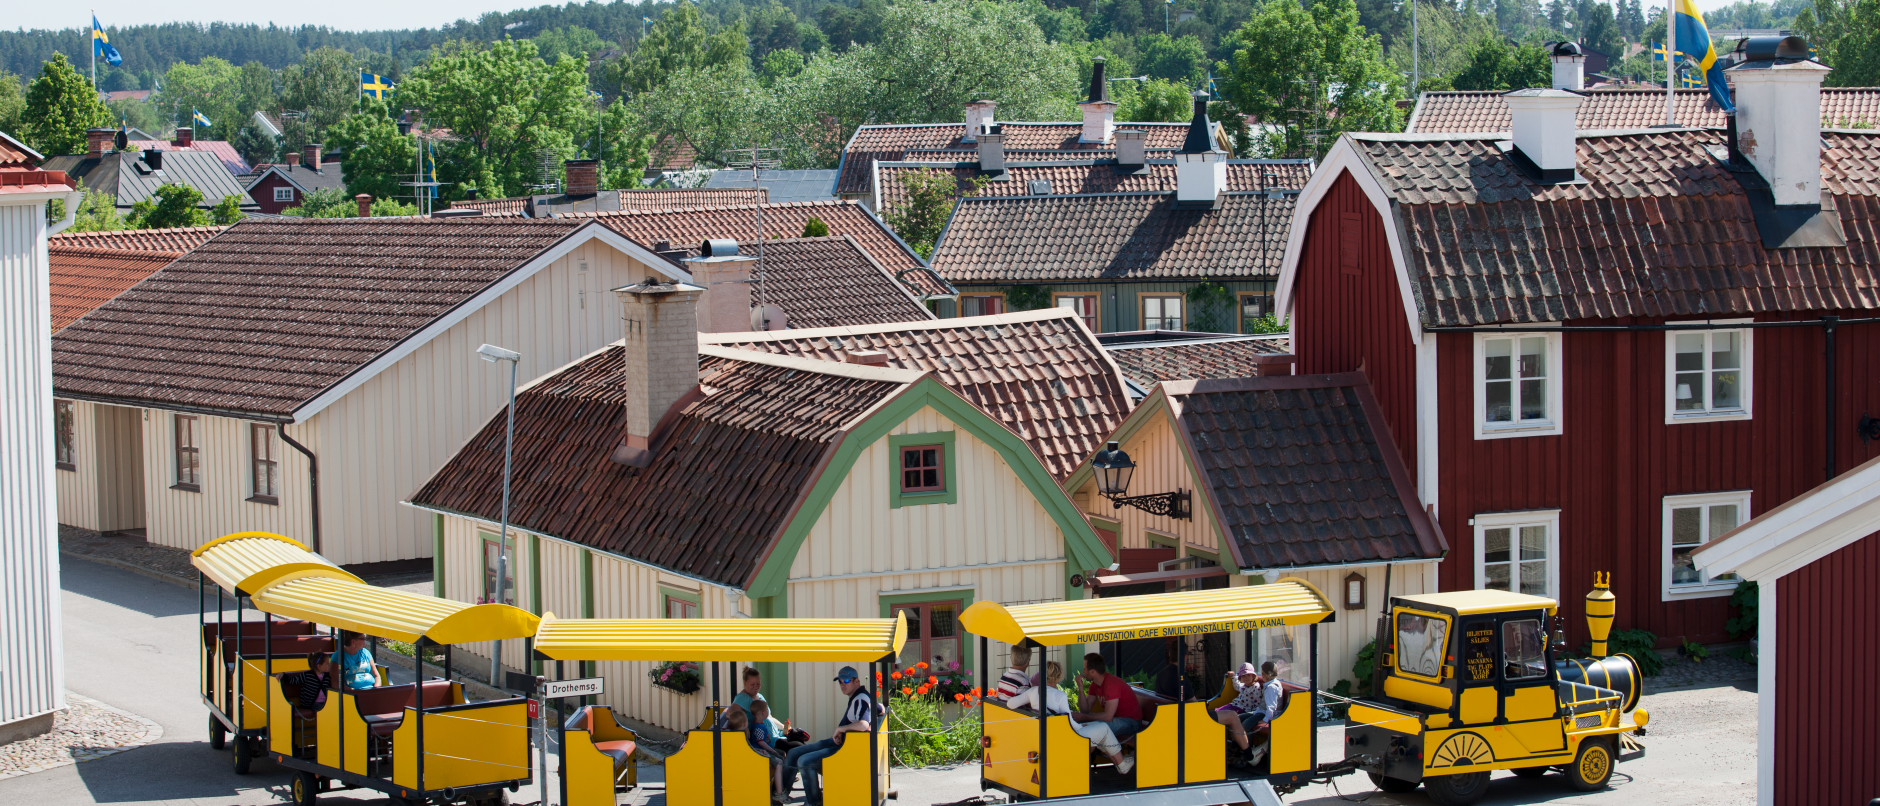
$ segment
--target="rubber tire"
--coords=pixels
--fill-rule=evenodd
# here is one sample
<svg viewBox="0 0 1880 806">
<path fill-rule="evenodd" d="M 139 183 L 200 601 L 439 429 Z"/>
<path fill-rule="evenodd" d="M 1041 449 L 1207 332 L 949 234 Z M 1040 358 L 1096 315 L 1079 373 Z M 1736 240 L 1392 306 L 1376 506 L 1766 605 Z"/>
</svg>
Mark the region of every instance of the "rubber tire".
<svg viewBox="0 0 1880 806">
<path fill-rule="evenodd" d="M 1537 779 L 1542 777 L 1553 768 L 1546 766 L 1536 766 L 1534 767 L 1528 767 L 1514 768 L 1511 771 L 1515 776 L 1528 779 Z"/>
<path fill-rule="evenodd" d="M 250 750 L 250 738 L 236 735 L 230 743 L 232 750 L 234 772 L 238 775 L 245 775 L 249 774 L 253 756 Z"/>
<path fill-rule="evenodd" d="M 209 743 L 212 749 L 218 751 L 226 749 L 227 741 L 227 731 L 219 719 L 213 713 L 208 715 L 208 731 Z"/>
<path fill-rule="evenodd" d="M 290 789 L 291 799 L 294 806 L 316 806 L 320 785 L 315 775 L 305 771 L 299 771 L 294 774 Z"/>
<path fill-rule="evenodd" d="M 1441 806 L 1471 806 L 1486 797 L 1490 782 L 1490 771 L 1485 771 L 1425 777 L 1423 784 L 1427 794 L 1435 802 Z"/>
<path fill-rule="evenodd" d="M 1386 793 L 1401 794 L 1415 791 L 1419 787 L 1418 783 L 1384 776 L 1379 773 L 1366 772 L 1371 781 L 1376 788 Z"/>
<path fill-rule="evenodd" d="M 1614 766 L 1614 759 L 1611 746 L 1608 740 L 1601 738 L 1591 738 L 1583 741 L 1572 765 L 1566 771 L 1569 782 L 1576 791 L 1596 791 L 1606 788 Z"/>
</svg>

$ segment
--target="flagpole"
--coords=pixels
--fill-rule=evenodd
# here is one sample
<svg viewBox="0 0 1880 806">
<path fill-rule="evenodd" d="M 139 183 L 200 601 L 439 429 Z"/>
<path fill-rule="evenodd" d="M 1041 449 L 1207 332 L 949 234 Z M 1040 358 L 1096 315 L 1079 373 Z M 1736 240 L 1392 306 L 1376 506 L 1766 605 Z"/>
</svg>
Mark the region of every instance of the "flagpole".
<svg viewBox="0 0 1880 806">
<path fill-rule="evenodd" d="M 1677 70 L 1676 7 L 1677 0 L 1667 0 L 1667 33 L 1666 55 L 1667 68 L 1665 112 L 1666 110 L 1666 126 L 1675 126 L 1675 91 Z"/>
<path fill-rule="evenodd" d="M 94 8 L 91 12 L 93 19 L 93 28 L 88 32 L 92 35 L 89 38 L 91 46 L 90 51 L 91 54 L 90 65 L 91 80 L 95 94 L 97 90 L 96 75 L 96 68 L 97 44 L 96 40 L 97 30 L 97 25 Z"/>
</svg>

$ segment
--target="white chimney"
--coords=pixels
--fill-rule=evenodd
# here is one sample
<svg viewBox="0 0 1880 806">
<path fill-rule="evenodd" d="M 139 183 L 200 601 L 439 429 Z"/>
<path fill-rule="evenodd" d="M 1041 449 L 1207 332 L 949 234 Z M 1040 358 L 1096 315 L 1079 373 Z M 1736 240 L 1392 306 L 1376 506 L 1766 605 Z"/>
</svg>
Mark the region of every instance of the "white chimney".
<svg viewBox="0 0 1880 806">
<path fill-rule="evenodd" d="M 965 104 L 965 133 L 962 138 L 962 142 L 975 142 L 978 135 L 986 128 L 995 125 L 996 102 L 991 100 L 978 100 Z"/>
<path fill-rule="evenodd" d="M 1777 58 L 1747 61 L 1725 71 L 1734 86 L 1738 150 L 1770 185 L 1776 205 L 1820 205 L 1821 197 L 1820 87 L 1830 68 L 1813 61 Z"/>
<path fill-rule="evenodd" d="M 1501 95 L 1511 112 L 1513 142 L 1518 154 L 1539 171 L 1540 179 L 1545 182 L 1571 181 L 1574 177 L 1577 158 L 1576 133 L 1576 113 L 1585 96 L 1577 92 L 1557 89 L 1520 89 Z"/>
<path fill-rule="evenodd" d="M 1122 129 L 1114 132 L 1118 165 L 1123 166 L 1143 166 L 1146 161 L 1146 131 L 1138 129 Z"/>
<path fill-rule="evenodd" d="M 739 254 L 739 244 L 733 239 L 711 239 L 700 245 L 700 258 L 685 260 L 696 284 L 706 289 L 700 302 L 697 331 L 705 333 L 730 332 L 747 332 L 751 329 L 751 268 L 755 258 Z"/>
<path fill-rule="evenodd" d="M 1226 188 L 1228 153 L 1220 149 L 1215 141 L 1213 125 L 1207 113 L 1208 93 L 1196 91 L 1193 95 L 1194 113 L 1184 144 L 1175 157 L 1177 164 L 1177 204 L 1181 206 L 1212 205 Z"/>
<path fill-rule="evenodd" d="M 1584 67 L 1586 58 L 1580 44 L 1568 41 L 1551 43 L 1552 81 L 1552 89 L 1579 90 L 1585 88 Z"/>
<path fill-rule="evenodd" d="M 977 141 L 979 168 L 981 172 L 1001 172 L 1005 170 L 1003 147 L 1004 137 L 1001 126 L 994 125 L 988 130 L 980 132 Z"/>
<path fill-rule="evenodd" d="M 618 463 L 645 468 L 651 463 L 650 442 L 653 430 L 671 407 L 698 384 L 698 335 L 696 302 L 705 289 L 695 285 L 666 281 L 650 277 L 643 283 L 614 289 L 623 307 L 624 381 L 627 415 L 625 440 L 612 457 Z"/>
<path fill-rule="evenodd" d="M 1104 58 L 1094 58 L 1091 82 L 1087 101 L 1079 104 L 1084 115 L 1080 143 L 1110 143 L 1115 124 L 1114 119 L 1118 104 L 1110 100 L 1107 85 Z"/>
</svg>

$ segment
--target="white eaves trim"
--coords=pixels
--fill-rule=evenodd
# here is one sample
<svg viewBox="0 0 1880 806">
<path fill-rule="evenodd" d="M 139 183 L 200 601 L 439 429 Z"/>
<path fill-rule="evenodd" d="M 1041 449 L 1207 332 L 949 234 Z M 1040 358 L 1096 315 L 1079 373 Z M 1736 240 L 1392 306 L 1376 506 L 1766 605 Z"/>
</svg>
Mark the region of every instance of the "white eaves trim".
<svg viewBox="0 0 1880 806">
<path fill-rule="evenodd" d="M 1364 164 L 1350 135 L 1342 135 L 1315 170 L 1296 201 L 1276 290 L 1275 310 L 1290 319 L 1292 312 L 1292 289 L 1297 279 L 1298 265 L 1312 215 L 1319 203 L 1342 174 L 1349 173 L 1369 199 L 1383 223 L 1392 263 L 1398 283 L 1412 344 L 1422 344 L 1421 321 L 1404 258 L 1405 253 L 1400 234 L 1391 210 L 1391 204 L 1381 185 Z"/>
<path fill-rule="evenodd" d="M 1780 578 L 1880 530 L 1880 458 L 1876 458 L 1754 519 L 1699 549 L 1692 558 L 1710 576 L 1733 572 L 1757 582 Z"/>
<path fill-rule="evenodd" d="M 593 241 L 598 241 L 664 274 L 670 279 L 690 283 L 693 279 L 689 273 L 672 266 L 669 260 L 626 238 L 597 221 L 590 221 L 470 299 L 466 300 L 353 372 L 312 399 L 294 409 L 292 423 L 304 422 L 468 317 L 579 247 Z"/>
</svg>

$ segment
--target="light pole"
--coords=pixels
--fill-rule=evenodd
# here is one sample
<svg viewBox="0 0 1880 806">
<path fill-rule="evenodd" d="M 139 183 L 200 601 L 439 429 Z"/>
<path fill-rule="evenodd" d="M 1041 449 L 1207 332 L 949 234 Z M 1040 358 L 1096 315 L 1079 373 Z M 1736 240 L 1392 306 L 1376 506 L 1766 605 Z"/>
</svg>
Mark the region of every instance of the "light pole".
<svg viewBox="0 0 1880 806">
<path fill-rule="evenodd" d="M 1170 28 L 1169 25 L 1169 10 L 1175 0 L 1165 0 L 1165 37 L 1169 35 Z"/>
<path fill-rule="evenodd" d="M 508 595 L 509 517 L 515 412 L 514 411 L 517 371 L 520 353 L 484 343 L 476 352 L 487 362 L 509 362 L 510 376 L 505 449 L 498 570 L 496 585 L 496 598 L 499 603 L 508 604 Z M 490 679 L 493 688 L 504 689 L 501 673 L 502 641 L 494 641 Z"/>
</svg>

